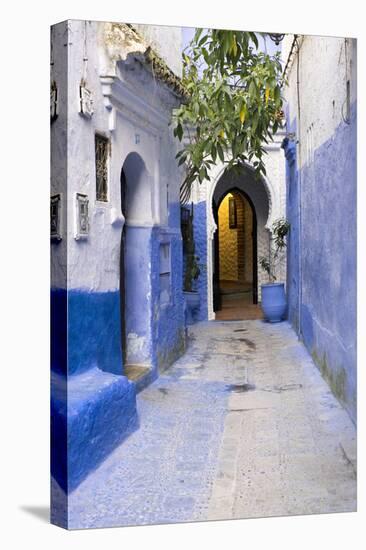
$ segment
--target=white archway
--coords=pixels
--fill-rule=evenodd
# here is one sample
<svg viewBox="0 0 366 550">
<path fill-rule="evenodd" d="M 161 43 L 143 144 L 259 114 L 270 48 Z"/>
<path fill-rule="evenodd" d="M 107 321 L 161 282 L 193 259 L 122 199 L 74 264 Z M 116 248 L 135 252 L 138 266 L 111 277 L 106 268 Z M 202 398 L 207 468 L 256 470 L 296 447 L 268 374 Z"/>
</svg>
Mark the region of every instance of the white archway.
<svg viewBox="0 0 366 550">
<path fill-rule="evenodd" d="M 152 180 L 146 167 L 145 163 L 140 154 L 131 151 L 127 156 L 123 164 L 123 169 L 128 183 L 126 187 L 126 194 L 124 207 L 126 211 L 126 223 L 129 225 L 153 225 L 153 202 L 152 191 L 153 189 Z"/>
<path fill-rule="evenodd" d="M 200 200 L 204 199 L 206 203 L 207 237 L 207 312 L 209 320 L 215 320 L 215 313 L 213 307 L 213 241 L 215 232 L 217 228 L 213 212 L 213 200 L 215 191 L 220 181 L 225 174 L 226 167 L 223 163 L 219 163 L 212 168 L 209 174 L 210 178 L 200 190 L 196 189 L 196 195 L 198 194 Z M 283 203 L 281 189 L 281 185 L 276 185 L 267 177 L 261 176 L 259 183 L 263 186 L 265 191 L 268 202 L 268 216 L 264 224 L 264 227 L 268 233 L 268 247 L 269 245 L 272 225 L 275 220 L 284 215 Z M 248 173 L 251 173 L 254 179 L 254 168 L 246 163 L 242 169 Z M 260 288 L 257 289 L 260 297 Z M 284 268 L 280 272 L 284 274 Z M 258 282 L 262 282 L 260 276 Z"/>
</svg>

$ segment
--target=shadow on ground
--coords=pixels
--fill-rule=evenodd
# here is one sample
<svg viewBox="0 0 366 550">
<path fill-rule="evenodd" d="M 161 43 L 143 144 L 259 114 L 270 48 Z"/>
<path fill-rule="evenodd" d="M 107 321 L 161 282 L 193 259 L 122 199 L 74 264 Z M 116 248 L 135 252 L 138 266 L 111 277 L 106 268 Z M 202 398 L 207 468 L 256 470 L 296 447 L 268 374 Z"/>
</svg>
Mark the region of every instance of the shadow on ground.
<svg viewBox="0 0 366 550">
<path fill-rule="evenodd" d="M 43 522 L 45 522 L 49 523 L 50 519 L 50 510 L 49 506 L 19 506 L 22 511 L 34 516 Z"/>
</svg>

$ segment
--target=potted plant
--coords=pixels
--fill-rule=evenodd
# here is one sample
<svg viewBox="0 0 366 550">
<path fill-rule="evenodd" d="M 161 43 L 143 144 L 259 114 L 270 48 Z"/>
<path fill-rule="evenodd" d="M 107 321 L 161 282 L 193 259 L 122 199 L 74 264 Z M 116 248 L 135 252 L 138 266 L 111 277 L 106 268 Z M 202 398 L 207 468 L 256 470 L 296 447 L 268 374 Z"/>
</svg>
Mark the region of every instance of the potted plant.
<svg viewBox="0 0 366 550">
<path fill-rule="evenodd" d="M 269 279 L 269 283 L 261 285 L 261 305 L 264 316 L 266 320 L 273 323 L 282 321 L 285 314 L 287 305 L 284 286 L 284 283 L 277 282 L 276 272 L 279 265 L 284 256 L 284 250 L 286 246 L 286 237 L 290 228 L 289 222 L 285 218 L 280 218 L 274 222 L 272 226 L 273 240 L 270 247 L 270 253 L 268 258 L 264 257 L 260 258 L 260 264 L 263 270 L 267 272 Z"/>
<path fill-rule="evenodd" d="M 200 297 L 198 292 L 193 288 L 195 279 L 196 281 L 201 273 L 199 262 L 198 264 L 199 258 L 195 253 L 195 247 L 193 227 L 193 204 L 190 210 L 186 207 L 182 207 L 181 223 L 183 243 L 183 250 L 185 263 L 183 287 L 183 292 L 185 300 L 186 320 L 187 324 L 191 324 L 194 320 L 194 314 L 200 304 Z"/>
</svg>

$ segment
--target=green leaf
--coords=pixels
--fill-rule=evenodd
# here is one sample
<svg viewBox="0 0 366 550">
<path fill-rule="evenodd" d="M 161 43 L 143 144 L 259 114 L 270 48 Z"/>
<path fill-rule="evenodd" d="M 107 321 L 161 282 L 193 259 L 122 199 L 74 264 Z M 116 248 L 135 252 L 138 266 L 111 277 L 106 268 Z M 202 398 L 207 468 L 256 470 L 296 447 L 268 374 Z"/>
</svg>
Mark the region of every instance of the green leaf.
<svg viewBox="0 0 366 550">
<path fill-rule="evenodd" d="M 175 130 L 176 130 L 176 134 L 175 134 L 181 142 L 183 135 L 183 128 L 181 124 L 179 122 L 178 124 Z"/>
<path fill-rule="evenodd" d="M 257 87 L 253 78 L 250 82 L 249 87 L 249 94 L 252 100 L 257 96 Z"/>
<path fill-rule="evenodd" d="M 258 41 L 258 40 L 255 33 L 253 32 L 250 33 L 251 38 L 257 49 L 258 49 L 259 46 Z"/>
<path fill-rule="evenodd" d="M 189 169 L 188 176 L 201 181 L 208 178 L 208 170 L 218 159 L 226 164 L 227 169 L 232 169 L 242 160 L 257 159 L 256 172 L 263 175 L 265 168 L 261 159 L 266 152 L 263 147 L 271 138 L 279 126 L 278 113 L 282 110 L 281 86 L 284 85 L 279 55 L 270 56 L 257 49 L 257 39 L 255 34 L 242 31 L 207 30 L 197 29 L 194 38 L 184 52 L 184 72 L 183 83 L 189 95 L 175 112 L 173 123 L 175 137 L 182 142 L 185 125 L 194 129 L 186 136 L 190 143 L 185 142 L 182 152 L 177 153 L 177 163 L 189 160 Z"/>
<path fill-rule="evenodd" d="M 224 163 L 224 153 L 222 147 L 220 143 L 217 143 L 216 147 L 217 149 L 217 153 L 222 163 L 223 161 Z"/>
<path fill-rule="evenodd" d="M 185 162 L 187 157 L 187 153 L 184 153 L 181 157 L 178 163 L 178 166 L 182 165 Z"/>
<path fill-rule="evenodd" d="M 203 181 L 205 177 L 206 171 L 205 167 L 202 167 L 199 171 L 199 178 L 201 182 Z"/>
<path fill-rule="evenodd" d="M 214 163 L 215 163 L 217 155 L 217 150 L 215 144 L 213 143 L 211 147 L 211 156 Z"/>
<path fill-rule="evenodd" d="M 194 37 L 193 42 L 198 42 L 203 31 L 203 28 L 197 28 L 195 32 L 195 33 Z"/>
<path fill-rule="evenodd" d="M 252 133 L 255 133 L 258 125 L 258 114 L 257 112 L 253 115 L 252 120 L 252 126 L 251 124 Z"/>
<path fill-rule="evenodd" d="M 247 112 L 247 111 L 245 103 L 243 103 L 239 114 L 239 119 L 240 117 L 241 124 L 244 124 L 245 119 Z"/>
<path fill-rule="evenodd" d="M 202 48 L 202 54 L 207 65 L 208 64 L 210 63 L 210 56 L 206 49 L 204 48 Z"/>
<path fill-rule="evenodd" d="M 207 40 L 207 35 L 204 35 L 200 40 L 198 43 L 198 46 L 201 47 Z"/>
</svg>

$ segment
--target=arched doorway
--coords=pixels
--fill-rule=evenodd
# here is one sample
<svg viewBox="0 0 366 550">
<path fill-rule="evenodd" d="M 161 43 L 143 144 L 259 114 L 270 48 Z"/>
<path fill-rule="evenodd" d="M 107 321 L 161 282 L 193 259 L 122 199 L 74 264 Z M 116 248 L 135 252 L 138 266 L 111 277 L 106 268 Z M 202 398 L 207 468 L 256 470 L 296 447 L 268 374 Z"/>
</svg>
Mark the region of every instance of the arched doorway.
<svg viewBox="0 0 366 550">
<path fill-rule="evenodd" d="M 151 315 L 151 249 L 150 245 L 152 220 L 151 179 L 142 158 L 136 153 L 129 153 L 123 165 L 120 178 L 121 200 L 121 209 L 123 220 L 120 249 L 120 299 L 121 341 L 123 368 L 124 373 L 128 378 L 137 382 L 151 370 L 151 344 L 152 338 Z"/>
<path fill-rule="evenodd" d="M 251 312 L 246 312 L 245 316 L 236 315 L 233 319 L 256 318 L 261 317 L 261 310 L 257 304 L 261 299 L 261 284 L 267 282 L 267 278 L 259 264 L 259 258 L 268 254 L 270 239 L 269 227 L 272 222 L 272 218 L 277 210 L 278 196 L 271 194 L 271 184 L 263 178 L 256 177 L 254 171 L 250 166 L 243 165 L 233 170 L 217 169 L 216 173 L 212 174 L 212 182 L 207 187 L 206 195 L 207 199 L 207 275 L 208 319 L 220 319 L 222 307 L 222 296 L 220 292 L 219 277 L 220 266 L 219 249 L 219 228 L 218 209 L 224 197 L 233 192 L 246 201 L 247 209 L 252 214 L 252 270 L 250 291 L 246 297 L 250 299 Z M 247 270 L 251 259 L 247 260 Z"/>
<path fill-rule="evenodd" d="M 258 274 L 257 251 L 257 218 L 254 205 L 249 195 L 235 186 L 225 191 L 216 201 L 213 197 L 213 211 L 217 229 L 214 235 L 214 248 L 213 255 L 214 259 L 213 278 L 213 304 L 217 319 L 238 318 L 261 318 L 261 313 L 258 307 L 254 307 L 258 302 Z"/>
</svg>

